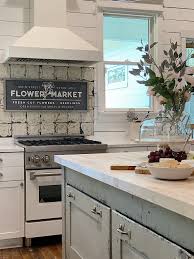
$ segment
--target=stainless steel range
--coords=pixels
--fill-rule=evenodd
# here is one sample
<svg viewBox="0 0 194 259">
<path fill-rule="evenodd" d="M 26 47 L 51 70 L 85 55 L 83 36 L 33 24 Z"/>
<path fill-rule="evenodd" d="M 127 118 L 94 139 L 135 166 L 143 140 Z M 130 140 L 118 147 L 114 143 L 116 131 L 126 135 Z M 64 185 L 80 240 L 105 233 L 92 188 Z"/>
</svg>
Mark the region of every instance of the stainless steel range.
<svg viewBox="0 0 194 259">
<path fill-rule="evenodd" d="M 99 153 L 106 152 L 107 147 L 108 146 L 99 142 L 86 139 L 82 136 L 69 136 L 59 135 L 55 136 L 15 136 L 15 143 L 25 148 L 25 176 L 26 198 L 26 210 L 25 233 L 26 240 L 29 241 L 35 237 L 54 235 L 62 234 L 62 211 L 61 194 L 62 172 L 59 165 L 54 162 L 54 155 L 58 154 L 62 154 Z"/>
</svg>

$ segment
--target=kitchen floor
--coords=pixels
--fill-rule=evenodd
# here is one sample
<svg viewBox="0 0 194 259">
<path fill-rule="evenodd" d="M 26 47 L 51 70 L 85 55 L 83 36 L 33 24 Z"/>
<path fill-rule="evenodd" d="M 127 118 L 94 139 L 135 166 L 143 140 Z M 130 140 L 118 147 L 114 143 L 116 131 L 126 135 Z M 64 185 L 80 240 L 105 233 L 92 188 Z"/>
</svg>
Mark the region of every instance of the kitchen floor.
<svg viewBox="0 0 194 259">
<path fill-rule="evenodd" d="M 0 259 L 61 259 L 62 257 L 62 251 L 61 238 L 55 237 L 56 238 L 42 239 L 34 239 L 32 242 L 32 247 L 28 248 L 24 247 L 25 248 L 17 248 L 0 250 Z"/>
</svg>

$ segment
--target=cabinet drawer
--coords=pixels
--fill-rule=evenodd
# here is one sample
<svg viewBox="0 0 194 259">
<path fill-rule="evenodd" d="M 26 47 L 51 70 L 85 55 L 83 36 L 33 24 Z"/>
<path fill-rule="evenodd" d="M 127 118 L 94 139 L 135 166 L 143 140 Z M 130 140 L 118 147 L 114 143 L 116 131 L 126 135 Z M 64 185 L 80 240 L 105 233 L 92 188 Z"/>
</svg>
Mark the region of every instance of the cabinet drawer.
<svg viewBox="0 0 194 259">
<path fill-rule="evenodd" d="M 7 181 L 12 181 L 23 180 L 24 178 L 24 167 L 0 167 L 0 182 Z"/>
<path fill-rule="evenodd" d="M 182 248 L 171 242 L 161 236 L 141 225 L 114 211 L 112 213 L 112 259 L 134 259 L 138 258 L 139 259 L 172 259 L 194 259 L 193 255 L 192 255 Z"/>
<path fill-rule="evenodd" d="M 17 167 L 19 166 L 24 167 L 24 154 L 23 152 L 17 153 L 0 153 L 0 167 Z"/>
</svg>

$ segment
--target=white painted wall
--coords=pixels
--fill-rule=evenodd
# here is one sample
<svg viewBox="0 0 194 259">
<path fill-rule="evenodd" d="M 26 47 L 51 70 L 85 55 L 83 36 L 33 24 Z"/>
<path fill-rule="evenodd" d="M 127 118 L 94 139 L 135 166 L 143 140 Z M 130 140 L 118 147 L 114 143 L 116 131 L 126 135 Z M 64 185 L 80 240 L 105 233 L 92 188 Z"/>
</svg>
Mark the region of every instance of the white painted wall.
<svg viewBox="0 0 194 259">
<path fill-rule="evenodd" d="M 7 46 L 13 43 L 17 40 L 17 38 L 24 34 L 29 28 L 29 0 L 0 0 L 0 57 Z"/>
<path fill-rule="evenodd" d="M 178 42 L 181 48 L 181 32 L 187 30 L 191 31 L 191 36 L 193 30 L 193 38 L 194 36 L 194 0 L 164 0 L 164 12 L 163 16 L 160 16 L 158 20 L 158 33 L 159 47 L 158 56 L 160 60 L 163 56 L 163 49 L 166 48 L 170 40 Z M 0 0 L 0 54 L 8 45 L 12 43 L 28 29 L 30 28 L 30 20 L 29 16 L 30 10 L 30 0 Z M 95 46 L 101 46 L 100 37 L 100 25 L 98 17 L 99 11 L 96 15 L 96 8 L 95 1 L 77 0 L 67 0 L 67 24 L 73 31 L 87 40 Z M 118 131 L 125 132 L 127 125 L 124 115 L 118 115 L 114 120 L 114 116 L 97 115 L 96 131 Z M 161 3 L 163 0 L 142 0 L 143 3 L 147 2 L 154 3 Z M 94 91 L 98 92 L 98 85 Z M 102 1 L 107 3 L 110 1 L 108 0 Z M 96 103 L 96 111 L 97 109 L 97 101 Z"/>
</svg>

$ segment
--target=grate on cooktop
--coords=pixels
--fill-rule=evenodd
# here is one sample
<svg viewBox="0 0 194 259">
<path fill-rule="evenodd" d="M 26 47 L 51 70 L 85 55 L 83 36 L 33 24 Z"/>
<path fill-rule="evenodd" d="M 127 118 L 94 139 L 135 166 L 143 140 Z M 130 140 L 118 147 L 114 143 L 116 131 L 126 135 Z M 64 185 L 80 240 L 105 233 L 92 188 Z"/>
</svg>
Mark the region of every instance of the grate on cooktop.
<svg viewBox="0 0 194 259">
<path fill-rule="evenodd" d="M 101 144 L 101 142 L 97 141 L 90 140 L 82 138 L 65 138 L 61 139 L 56 139 L 32 140 L 23 140 L 17 141 L 21 144 L 25 146 L 36 146 L 59 145 L 71 145 L 88 144 Z"/>
</svg>

